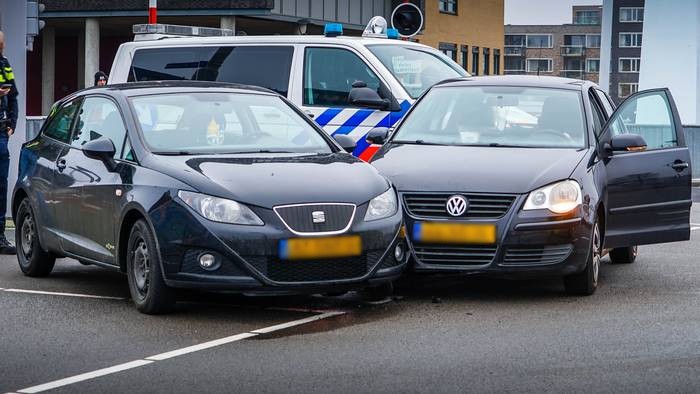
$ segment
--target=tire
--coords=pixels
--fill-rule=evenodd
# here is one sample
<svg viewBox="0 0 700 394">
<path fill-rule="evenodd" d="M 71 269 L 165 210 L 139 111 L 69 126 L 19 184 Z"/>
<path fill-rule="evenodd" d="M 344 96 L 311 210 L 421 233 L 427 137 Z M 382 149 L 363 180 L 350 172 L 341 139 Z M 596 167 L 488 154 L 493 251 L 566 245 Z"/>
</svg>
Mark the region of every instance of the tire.
<svg viewBox="0 0 700 394">
<path fill-rule="evenodd" d="M 613 264 L 630 264 L 635 262 L 638 252 L 638 246 L 630 246 L 632 247 L 615 248 L 610 251 L 610 259 Z"/>
<path fill-rule="evenodd" d="M 26 276 L 35 277 L 46 277 L 51 273 L 55 263 L 56 256 L 49 252 L 45 251 L 38 236 L 35 217 L 28 198 L 25 197 L 21 202 L 16 215 L 17 221 L 15 229 L 15 242 L 17 246 L 17 258 L 21 270 Z"/>
<path fill-rule="evenodd" d="M 170 312 L 175 304 L 175 290 L 166 285 L 163 278 L 160 257 L 153 233 L 145 220 L 141 219 L 134 224 L 131 230 L 127 247 L 127 274 L 130 293 L 137 309 L 141 312 L 147 314 L 160 314 Z"/>
<path fill-rule="evenodd" d="M 585 268 L 582 272 L 564 277 L 564 285 L 567 293 L 575 295 L 591 295 L 597 290 L 599 276 L 602 247 L 602 242 L 597 219 L 594 223 L 592 233 L 589 253 L 587 263 Z"/>
</svg>

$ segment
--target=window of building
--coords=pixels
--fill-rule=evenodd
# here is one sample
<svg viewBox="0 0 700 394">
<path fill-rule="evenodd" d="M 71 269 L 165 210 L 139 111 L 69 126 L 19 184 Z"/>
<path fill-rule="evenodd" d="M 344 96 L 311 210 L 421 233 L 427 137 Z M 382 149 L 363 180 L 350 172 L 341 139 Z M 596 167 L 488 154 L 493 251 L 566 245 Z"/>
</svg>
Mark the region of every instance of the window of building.
<svg viewBox="0 0 700 394">
<path fill-rule="evenodd" d="M 620 7 L 619 20 L 622 23 L 643 22 L 644 18 L 644 7 Z"/>
<path fill-rule="evenodd" d="M 526 39 L 526 35 L 505 35 L 505 41 L 504 39 L 505 46 L 525 46 Z"/>
<path fill-rule="evenodd" d="M 588 58 L 590 59 L 586 59 L 586 72 L 589 73 L 599 73 L 600 67 L 600 60 L 595 58 Z"/>
<path fill-rule="evenodd" d="M 552 72 L 552 62 L 553 62 L 551 58 L 527 58 L 526 61 L 526 72 Z"/>
<path fill-rule="evenodd" d="M 586 47 L 589 48 L 600 48 L 601 44 L 601 35 L 599 34 L 590 34 L 586 35 Z"/>
<path fill-rule="evenodd" d="M 115 103 L 109 99 L 102 97 L 88 97 L 84 101 L 80 111 L 78 121 L 72 137 L 71 145 L 76 148 L 81 149 L 84 144 L 102 137 L 107 137 L 114 143 L 116 154 L 120 157 L 126 134 L 126 130 L 120 113 Z"/>
<path fill-rule="evenodd" d="M 640 69 L 640 58 L 619 58 L 619 67 L 618 71 L 622 73 L 638 73 Z"/>
<path fill-rule="evenodd" d="M 584 35 L 564 35 L 564 45 L 567 46 L 578 46 L 582 47 L 586 45 L 586 36 Z"/>
<path fill-rule="evenodd" d="M 504 56 L 504 73 L 510 73 L 525 72 L 525 62 L 522 57 L 518 57 Z"/>
<path fill-rule="evenodd" d="M 304 84 L 303 105 L 348 107 L 348 96 L 354 82 L 359 81 L 365 82 L 370 89 L 380 92 L 381 83 L 379 79 L 366 63 L 351 51 L 338 48 L 330 48 L 310 47 L 305 49 L 304 76 L 303 86 Z"/>
<path fill-rule="evenodd" d="M 601 18 L 599 10 L 577 10 L 574 14 L 574 24 L 593 25 L 597 25 L 601 23 Z"/>
<path fill-rule="evenodd" d="M 439 10 L 441 13 L 456 14 L 457 14 L 457 0 L 439 0 Z"/>
<path fill-rule="evenodd" d="M 457 44 L 445 43 L 440 42 L 438 47 L 440 51 L 444 53 L 445 55 L 451 59 L 456 62 L 457 60 Z"/>
<path fill-rule="evenodd" d="M 467 45 L 463 45 L 462 44 L 460 53 L 461 61 L 463 68 L 468 71 L 468 56 L 469 54 Z"/>
<path fill-rule="evenodd" d="M 483 48 L 483 75 L 489 75 L 490 73 L 490 48 Z"/>
<path fill-rule="evenodd" d="M 565 57 L 563 67 L 564 65 L 564 70 L 562 71 L 571 71 L 581 73 L 584 71 L 585 63 L 583 59 L 574 57 L 575 58 L 566 58 Z"/>
<path fill-rule="evenodd" d="M 642 47 L 642 33 L 619 33 L 619 47 L 623 48 L 626 47 Z"/>
<path fill-rule="evenodd" d="M 72 125 L 75 115 L 80 104 L 80 99 L 71 102 L 65 105 L 51 118 L 50 122 L 43 132 L 44 135 L 64 143 L 68 143 L 70 139 Z"/>
<path fill-rule="evenodd" d="M 475 75 L 479 75 L 479 64 L 480 66 L 479 59 L 479 47 L 473 46 L 472 49 L 472 74 Z"/>
<path fill-rule="evenodd" d="M 496 76 L 500 74 L 500 49 L 494 49 L 493 54 L 493 72 Z"/>
<path fill-rule="evenodd" d="M 552 34 L 531 34 L 533 35 L 528 34 L 526 37 L 526 46 L 529 48 L 552 48 Z"/>
<path fill-rule="evenodd" d="M 637 92 L 638 90 L 638 83 L 619 83 L 618 86 L 618 97 L 621 98 L 625 98 Z"/>
</svg>

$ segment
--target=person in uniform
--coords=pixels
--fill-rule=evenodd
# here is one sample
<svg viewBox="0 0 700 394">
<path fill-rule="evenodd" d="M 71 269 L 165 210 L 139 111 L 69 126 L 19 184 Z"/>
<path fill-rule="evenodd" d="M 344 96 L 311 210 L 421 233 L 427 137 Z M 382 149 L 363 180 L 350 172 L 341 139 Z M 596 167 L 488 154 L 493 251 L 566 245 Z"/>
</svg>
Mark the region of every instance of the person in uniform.
<svg viewBox="0 0 700 394">
<path fill-rule="evenodd" d="M 5 235 L 5 230 L 8 184 L 8 173 L 10 161 L 8 146 L 8 142 L 16 127 L 18 112 L 18 104 L 17 100 L 18 92 L 15 82 L 13 71 L 7 58 L 3 56 L 4 46 L 4 34 L 0 30 L 0 254 L 16 254 L 16 247 L 8 241 Z"/>
</svg>

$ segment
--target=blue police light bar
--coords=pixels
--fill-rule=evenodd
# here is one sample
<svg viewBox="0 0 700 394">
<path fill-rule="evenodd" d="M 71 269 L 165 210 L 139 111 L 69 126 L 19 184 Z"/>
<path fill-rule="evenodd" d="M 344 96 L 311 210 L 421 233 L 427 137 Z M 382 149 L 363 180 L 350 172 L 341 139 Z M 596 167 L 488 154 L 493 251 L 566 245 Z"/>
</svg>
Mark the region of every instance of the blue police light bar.
<svg viewBox="0 0 700 394">
<path fill-rule="evenodd" d="M 387 38 L 392 39 L 398 39 L 399 37 L 399 33 L 398 29 L 392 28 L 388 28 L 386 34 L 387 34 Z"/>
<path fill-rule="evenodd" d="M 343 29 L 342 24 L 336 23 L 327 23 L 324 28 L 324 35 L 327 37 L 335 37 L 339 36 L 343 34 Z"/>
</svg>

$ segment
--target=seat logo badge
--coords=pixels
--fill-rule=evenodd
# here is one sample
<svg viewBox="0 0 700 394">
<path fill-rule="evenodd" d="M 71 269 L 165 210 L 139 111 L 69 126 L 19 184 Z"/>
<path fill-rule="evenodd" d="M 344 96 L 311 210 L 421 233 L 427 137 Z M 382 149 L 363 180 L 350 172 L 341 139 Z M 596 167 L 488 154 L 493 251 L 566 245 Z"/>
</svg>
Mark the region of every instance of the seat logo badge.
<svg viewBox="0 0 700 394">
<path fill-rule="evenodd" d="M 456 217 L 461 216 L 467 211 L 469 203 L 465 197 L 461 195 L 456 195 L 449 197 L 446 203 L 446 209 L 448 213 L 452 216 Z"/>
<path fill-rule="evenodd" d="M 325 223 L 326 219 L 325 218 L 325 212 L 323 211 L 315 211 L 313 212 L 312 213 L 312 219 L 313 223 Z"/>
</svg>

